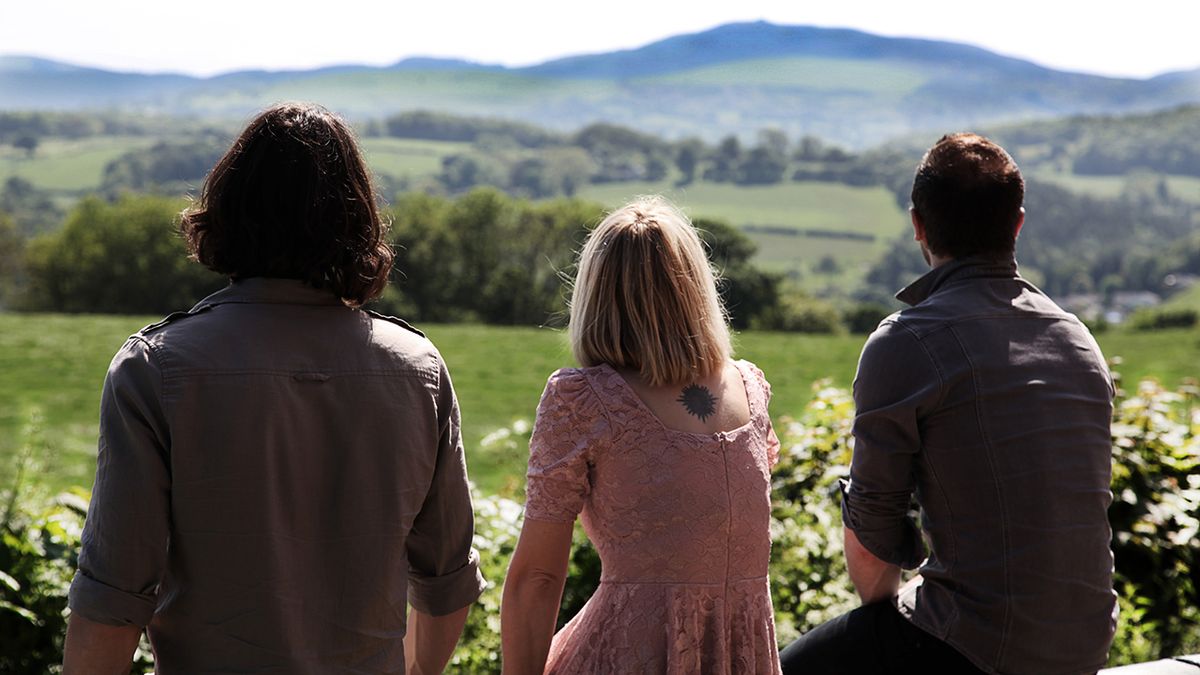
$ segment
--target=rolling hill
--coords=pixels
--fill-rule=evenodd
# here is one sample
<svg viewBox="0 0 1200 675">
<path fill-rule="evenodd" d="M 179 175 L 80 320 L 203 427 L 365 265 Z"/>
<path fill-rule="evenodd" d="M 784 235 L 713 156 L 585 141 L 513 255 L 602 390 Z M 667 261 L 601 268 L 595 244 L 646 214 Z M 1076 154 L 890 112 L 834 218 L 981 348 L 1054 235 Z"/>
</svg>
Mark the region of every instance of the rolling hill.
<svg viewBox="0 0 1200 675">
<path fill-rule="evenodd" d="M 1111 78 L 1058 71 L 963 44 L 878 36 L 858 31 L 755 23 L 729 24 L 698 33 L 671 37 L 636 49 L 563 58 L 523 68 L 509 68 L 450 59 L 410 58 L 387 67 L 344 65 L 305 71 L 241 71 L 204 79 L 174 74 L 119 73 L 26 57 L 0 56 L 0 109 L 84 110 L 117 108 L 240 119 L 270 102 L 293 98 L 315 100 L 361 120 L 415 108 L 512 118 L 566 131 L 601 119 L 674 138 L 696 135 L 712 140 L 729 133 L 748 135 L 771 126 L 795 136 L 810 134 L 860 149 L 901 134 L 1071 114 L 1146 111 L 1200 100 L 1200 71 L 1172 73 L 1144 80 Z"/>
</svg>

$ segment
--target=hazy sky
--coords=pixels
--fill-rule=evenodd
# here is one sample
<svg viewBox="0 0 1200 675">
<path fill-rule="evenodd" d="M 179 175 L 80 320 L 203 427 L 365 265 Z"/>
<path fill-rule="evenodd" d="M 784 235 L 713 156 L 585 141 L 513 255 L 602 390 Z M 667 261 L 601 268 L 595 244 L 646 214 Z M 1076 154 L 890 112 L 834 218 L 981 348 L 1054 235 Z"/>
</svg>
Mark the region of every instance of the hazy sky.
<svg viewBox="0 0 1200 675">
<path fill-rule="evenodd" d="M 855 28 L 884 35 L 920 37 L 970 43 L 1055 68 L 1110 75 L 1144 77 L 1168 71 L 1200 67 L 1193 0 L 1141 0 L 1137 2 L 1104 3 L 1058 0 L 906 0 L 715 0 L 690 3 L 647 0 L 518 0 L 466 2 L 459 0 L 337 0 L 333 2 L 255 0 L 0 0 L 0 53 L 33 55 L 120 70 L 182 72 L 203 75 L 249 68 L 301 68 L 338 63 L 388 64 L 408 56 L 438 56 L 509 65 L 525 65 L 561 56 L 636 47 L 667 36 L 706 29 L 726 22 L 764 19 L 776 23 Z"/>
</svg>

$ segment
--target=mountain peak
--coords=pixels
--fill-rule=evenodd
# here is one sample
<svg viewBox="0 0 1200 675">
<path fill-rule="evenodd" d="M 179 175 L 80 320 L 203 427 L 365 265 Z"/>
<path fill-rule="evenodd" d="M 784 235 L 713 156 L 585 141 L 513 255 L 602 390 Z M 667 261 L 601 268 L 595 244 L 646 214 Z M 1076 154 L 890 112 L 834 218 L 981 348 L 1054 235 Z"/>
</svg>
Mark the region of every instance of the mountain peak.
<svg viewBox="0 0 1200 675">
<path fill-rule="evenodd" d="M 1003 56 L 966 44 L 922 39 L 885 37 L 848 28 L 826 28 L 804 25 L 782 25 L 760 20 L 725 24 L 704 31 L 666 38 L 638 48 L 607 53 L 581 55 L 552 60 L 521 70 L 534 74 L 561 77 L 622 79 L 658 75 L 739 60 L 791 57 L 810 57 L 861 60 L 895 59 L 922 62 L 965 62 L 994 69 L 1037 71 L 1047 70 L 1030 62 Z"/>
</svg>

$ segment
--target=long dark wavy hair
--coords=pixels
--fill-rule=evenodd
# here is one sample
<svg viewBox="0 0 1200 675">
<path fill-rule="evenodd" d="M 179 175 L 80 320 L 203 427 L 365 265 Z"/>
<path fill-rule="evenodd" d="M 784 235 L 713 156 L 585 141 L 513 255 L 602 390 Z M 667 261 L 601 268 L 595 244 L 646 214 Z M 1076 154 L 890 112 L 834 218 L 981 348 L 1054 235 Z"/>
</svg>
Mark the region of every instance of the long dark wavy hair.
<svg viewBox="0 0 1200 675">
<path fill-rule="evenodd" d="M 206 177 L 200 197 L 183 213 L 180 228 L 193 259 L 230 278 L 271 277 L 299 279 L 315 287 L 332 291 L 348 305 L 359 306 L 383 293 L 395 257 L 385 238 L 388 227 L 380 215 L 371 178 L 350 127 L 340 118 L 317 104 L 285 103 L 260 112 Z"/>
</svg>

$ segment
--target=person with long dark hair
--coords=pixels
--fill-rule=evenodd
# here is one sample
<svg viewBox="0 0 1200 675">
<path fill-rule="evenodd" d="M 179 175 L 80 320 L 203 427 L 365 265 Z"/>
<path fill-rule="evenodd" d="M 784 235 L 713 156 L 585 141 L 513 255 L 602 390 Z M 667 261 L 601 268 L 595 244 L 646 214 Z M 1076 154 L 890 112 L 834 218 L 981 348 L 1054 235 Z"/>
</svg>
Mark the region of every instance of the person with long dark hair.
<svg viewBox="0 0 1200 675">
<path fill-rule="evenodd" d="M 102 396 L 98 468 L 70 603 L 64 673 L 124 672 L 144 629 L 148 631 L 159 673 L 238 672 L 337 673 L 440 673 L 462 631 L 467 611 L 482 589 L 455 393 L 440 354 L 422 334 L 402 321 L 361 309 L 384 289 L 393 260 L 372 183 L 350 128 L 321 106 L 285 103 L 258 114 L 209 174 L 199 199 L 183 213 L 181 230 L 195 259 L 232 280 L 228 287 L 130 337 L 111 363 Z"/>
</svg>

